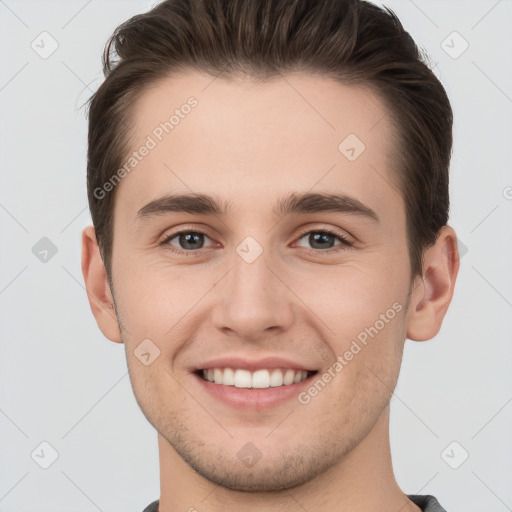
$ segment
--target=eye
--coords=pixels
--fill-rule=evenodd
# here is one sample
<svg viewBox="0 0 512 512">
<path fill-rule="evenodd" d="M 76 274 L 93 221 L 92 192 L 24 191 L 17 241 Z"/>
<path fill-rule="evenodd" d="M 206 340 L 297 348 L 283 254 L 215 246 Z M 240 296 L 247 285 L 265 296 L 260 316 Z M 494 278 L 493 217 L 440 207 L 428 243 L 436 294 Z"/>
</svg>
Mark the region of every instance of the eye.
<svg viewBox="0 0 512 512">
<path fill-rule="evenodd" d="M 203 248 L 204 242 L 203 237 L 208 238 L 206 234 L 201 231 L 189 230 L 187 231 L 181 231 L 167 236 L 161 243 L 161 245 L 170 246 L 172 250 L 179 254 L 192 255 L 196 254 L 199 250 Z M 170 242 L 177 238 L 178 247 L 174 244 Z"/>
<path fill-rule="evenodd" d="M 339 232 L 328 229 L 318 229 L 303 232 L 299 237 L 299 241 L 307 236 L 307 242 L 313 245 L 313 249 L 305 247 L 308 252 L 314 253 L 339 251 L 352 246 L 351 242 Z M 177 254 L 191 256 L 198 255 L 204 247 L 204 237 L 209 238 L 204 232 L 196 230 L 184 230 L 169 235 L 159 244 L 165 246 Z M 336 239 L 341 243 L 335 244 Z"/>
<path fill-rule="evenodd" d="M 310 230 L 305 232 L 300 235 L 299 241 L 307 236 L 307 242 L 313 246 L 313 249 L 308 249 L 308 252 L 329 252 L 343 250 L 353 245 L 352 243 L 340 233 L 336 231 L 328 229 L 317 230 Z M 339 239 L 340 243 L 331 247 L 331 244 L 335 242 L 335 239 Z"/>
</svg>

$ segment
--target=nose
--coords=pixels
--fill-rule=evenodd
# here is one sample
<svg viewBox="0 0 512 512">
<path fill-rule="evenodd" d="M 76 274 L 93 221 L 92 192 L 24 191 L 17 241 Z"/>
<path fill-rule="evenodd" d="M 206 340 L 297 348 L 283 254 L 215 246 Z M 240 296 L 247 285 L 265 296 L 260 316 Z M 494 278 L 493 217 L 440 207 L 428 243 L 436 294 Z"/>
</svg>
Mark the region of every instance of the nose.
<svg viewBox="0 0 512 512">
<path fill-rule="evenodd" d="M 233 258 L 232 268 L 222 281 L 216 286 L 217 290 L 216 304 L 212 314 L 212 319 L 215 327 L 225 333 L 234 334 L 243 339 L 253 342 L 289 329 L 294 320 L 294 309 L 295 297 L 278 265 L 271 266 L 264 250 L 256 259 L 250 263 L 246 261 L 236 253 Z"/>
</svg>

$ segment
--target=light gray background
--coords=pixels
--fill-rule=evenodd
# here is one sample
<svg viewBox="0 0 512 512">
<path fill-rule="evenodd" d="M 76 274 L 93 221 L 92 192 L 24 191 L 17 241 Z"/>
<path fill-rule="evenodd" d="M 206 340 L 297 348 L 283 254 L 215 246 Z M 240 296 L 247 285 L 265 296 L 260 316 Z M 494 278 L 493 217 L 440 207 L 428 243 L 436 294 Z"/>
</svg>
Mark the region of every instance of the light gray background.
<svg viewBox="0 0 512 512">
<path fill-rule="evenodd" d="M 80 270 L 80 233 L 90 222 L 86 198 L 86 112 L 78 108 L 102 82 L 100 54 L 114 27 L 134 14 L 148 10 L 154 1 L 20 1 L 0 1 L 1 74 L 0 78 L 1 152 L 0 220 L 1 224 L 0 279 L 1 334 L 0 355 L 0 512 L 140 511 L 160 494 L 156 432 L 146 421 L 134 399 L 127 373 L 124 348 L 103 338 L 90 311 Z M 418 44 L 426 49 L 450 97 L 455 114 L 454 147 L 451 171 L 451 224 L 457 232 L 464 252 L 454 298 L 438 337 L 429 342 L 407 342 L 398 386 L 392 400 L 391 433 L 393 463 L 399 484 L 405 493 L 434 494 L 449 512 L 504 512 L 512 509 L 512 271 L 512 140 L 511 1 L 465 1 L 399 0 L 383 2 L 395 11 Z M 60 46 L 45 60 L 30 47 L 43 30 L 49 32 Z M 42 237 L 48 237 L 59 251 L 44 264 L 31 251 Z M 453 53 L 463 47 L 452 31 L 457 31 L 470 45 L 459 58 L 452 58 L 441 45 Z M 46 440 L 60 454 L 47 470 L 38 465 L 50 461 L 50 450 L 39 445 Z M 456 469 L 449 466 L 461 463 L 465 449 L 470 457 Z"/>
</svg>

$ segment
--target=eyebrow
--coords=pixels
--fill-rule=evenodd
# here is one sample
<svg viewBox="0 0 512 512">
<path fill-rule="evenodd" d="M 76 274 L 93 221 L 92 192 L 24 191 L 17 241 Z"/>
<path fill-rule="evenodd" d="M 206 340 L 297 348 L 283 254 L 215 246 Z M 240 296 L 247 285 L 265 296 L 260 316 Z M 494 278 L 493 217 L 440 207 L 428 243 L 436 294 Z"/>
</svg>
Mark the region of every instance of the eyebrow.
<svg viewBox="0 0 512 512">
<path fill-rule="evenodd" d="M 365 217 L 380 224 L 379 216 L 370 208 L 355 198 L 343 195 L 324 193 L 291 193 L 279 201 L 272 212 L 279 216 L 285 216 L 289 214 L 305 214 L 326 212 L 345 213 Z M 204 194 L 172 194 L 153 200 L 141 208 L 136 215 L 136 220 L 141 220 L 156 216 L 164 215 L 171 212 L 207 215 L 214 215 L 224 217 L 230 213 L 232 204 L 228 201 L 222 201 L 216 197 Z"/>
</svg>

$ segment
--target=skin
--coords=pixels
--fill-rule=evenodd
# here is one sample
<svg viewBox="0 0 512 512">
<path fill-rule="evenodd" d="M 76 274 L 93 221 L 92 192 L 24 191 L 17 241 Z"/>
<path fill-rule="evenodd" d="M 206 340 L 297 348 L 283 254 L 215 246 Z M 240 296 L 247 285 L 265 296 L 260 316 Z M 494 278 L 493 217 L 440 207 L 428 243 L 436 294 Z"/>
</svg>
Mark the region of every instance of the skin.
<svg viewBox="0 0 512 512">
<path fill-rule="evenodd" d="M 243 79 L 227 80 L 192 71 L 163 80 L 145 93 L 135 107 L 134 151 L 169 113 L 194 95 L 199 104 L 118 184 L 114 218 L 111 291 L 92 226 L 83 231 L 82 269 L 92 311 L 102 332 L 111 342 L 124 343 L 132 387 L 140 408 L 158 432 L 161 481 L 160 512 L 188 510 L 243 511 L 420 511 L 402 492 L 393 476 L 389 443 L 389 402 L 398 377 L 405 340 L 425 341 L 437 335 L 452 297 L 459 264 L 455 231 L 449 226 L 442 227 L 435 245 L 425 252 L 423 276 L 410 283 L 404 201 L 392 184 L 392 126 L 381 101 L 366 88 L 351 88 L 320 76 L 294 74 L 261 85 Z M 237 355 L 252 357 L 283 356 L 319 369 L 320 376 L 349 348 L 352 341 L 396 302 L 404 307 L 306 406 L 293 399 L 269 409 L 242 412 L 212 398 L 202 388 L 190 368 L 214 357 Z M 333 212 L 278 216 L 273 210 L 278 200 L 291 192 L 346 193 L 377 212 L 380 224 L 362 216 Z M 137 221 L 137 211 L 151 201 L 168 193 L 209 193 L 232 203 L 228 216 L 171 213 Z M 312 231 L 333 228 L 354 244 L 326 254 L 324 249 L 341 245 L 335 237 L 329 245 L 316 246 L 308 235 L 298 238 L 306 227 Z M 193 245 L 199 256 L 179 255 L 169 248 L 188 250 L 177 238 L 161 246 L 164 237 L 181 230 L 196 228 L 208 234 Z M 341 154 L 337 146 L 351 132 L 365 143 L 367 149 L 352 163 Z M 263 247 L 263 253 L 250 265 L 239 256 L 235 248 L 249 235 Z M 135 357 L 134 350 L 147 337 L 160 349 L 160 355 L 147 367 Z M 262 453 L 259 461 L 249 468 L 236 454 L 249 441 Z"/>
</svg>

